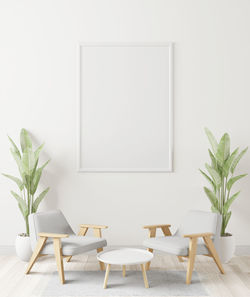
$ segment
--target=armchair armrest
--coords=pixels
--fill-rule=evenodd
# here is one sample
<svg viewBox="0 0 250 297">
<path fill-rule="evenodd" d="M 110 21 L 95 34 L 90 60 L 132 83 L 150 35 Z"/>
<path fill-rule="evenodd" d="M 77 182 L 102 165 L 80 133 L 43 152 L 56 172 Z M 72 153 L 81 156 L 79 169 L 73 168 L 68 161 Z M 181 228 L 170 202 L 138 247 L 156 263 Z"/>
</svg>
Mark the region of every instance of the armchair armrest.
<svg viewBox="0 0 250 297">
<path fill-rule="evenodd" d="M 157 225 L 147 225 L 142 227 L 145 229 L 159 228 L 166 227 L 171 227 L 171 225 L 169 224 L 159 224 Z"/>
<path fill-rule="evenodd" d="M 158 224 L 156 225 L 149 225 L 143 226 L 144 229 L 148 229 L 149 231 L 149 237 L 152 238 L 150 237 L 154 237 L 156 236 L 156 232 L 157 228 L 160 228 L 165 236 L 170 236 L 172 235 L 170 229 L 168 228 L 172 226 L 169 224 Z"/>
<path fill-rule="evenodd" d="M 183 237 L 187 238 L 191 238 L 206 237 L 210 237 L 214 235 L 214 234 L 210 232 L 205 232 L 207 233 L 199 233 L 189 234 L 183 235 Z"/>
<path fill-rule="evenodd" d="M 66 238 L 70 236 L 68 234 L 64 234 L 48 233 L 42 232 L 37 234 L 41 237 L 45 237 L 58 238 Z"/>
<path fill-rule="evenodd" d="M 101 225 L 89 224 L 81 224 L 80 226 L 81 228 L 85 228 L 100 229 L 105 229 L 109 227 L 105 225 Z"/>
<path fill-rule="evenodd" d="M 85 236 L 87 232 L 90 228 L 93 229 L 94 233 L 95 236 L 101 238 L 102 236 L 101 231 L 102 229 L 106 229 L 109 227 L 105 225 L 86 224 L 82 224 L 81 223 L 80 228 L 78 235 L 81 236 Z"/>
</svg>

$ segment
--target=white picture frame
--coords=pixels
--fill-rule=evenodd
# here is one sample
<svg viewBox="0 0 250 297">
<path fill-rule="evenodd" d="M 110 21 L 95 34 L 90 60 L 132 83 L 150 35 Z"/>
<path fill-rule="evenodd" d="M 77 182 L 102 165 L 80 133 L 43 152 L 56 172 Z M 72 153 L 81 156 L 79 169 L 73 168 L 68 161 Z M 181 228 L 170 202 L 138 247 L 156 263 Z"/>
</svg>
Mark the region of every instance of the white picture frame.
<svg viewBox="0 0 250 297">
<path fill-rule="evenodd" d="M 78 111 L 77 128 L 77 172 L 173 172 L 173 43 L 79 43 L 77 50 L 77 84 L 78 102 L 77 107 Z M 124 106 L 130 111 L 127 124 L 124 110 Z M 137 142 L 137 135 L 141 136 L 141 140 Z M 111 136 L 110 128 L 115 130 Z M 130 127 L 129 134 L 126 127 Z M 144 86 L 149 86 L 147 91 Z M 109 110 L 108 105 L 113 105 Z M 142 123 L 139 128 L 137 123 Z M 151 134 L 147 135 L 150 129 Z M 148 121 L 152 118 L 152 123 Z M 127 98 L 124 93 L 128 94 Z M 140 100 L 143 104 L 138 103 Z M 134 74 L 134 78 L 130 77 Z"/>
</svg>

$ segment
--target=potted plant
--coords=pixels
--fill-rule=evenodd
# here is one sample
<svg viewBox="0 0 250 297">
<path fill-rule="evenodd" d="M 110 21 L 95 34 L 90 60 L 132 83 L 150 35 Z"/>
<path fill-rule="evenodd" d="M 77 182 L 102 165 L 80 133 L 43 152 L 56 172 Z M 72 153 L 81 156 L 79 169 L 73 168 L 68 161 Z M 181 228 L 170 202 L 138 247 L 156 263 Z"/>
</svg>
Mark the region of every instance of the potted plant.
<svg viewBox="0 0 250 297">
<path fill-rule="evenodd" d="M 10 150 L 12 155 L 15 160 L 17 164 L 20 175 L 20 178 L 11 175 L 3 174 L 6 177 L 10 179 L 15 182 L 19 189 L 19 193 L 11 191 L 11 195 L 16 199 L 17 203 L 25 222 L 26 229 L 26 233 L 19 234 L 16 239 L 16 251 L 17 255 L 20 259 L 24 261 L 28 261 L 32 253 L 30 244 L 29 233 L 29 227 L 28 218 L 29 214 L 34 213 L 37 211 L 39 205 L 49 190 L 49 187 L 43 191 L 36 197 L 36 193 L 41 176 L 44 168 L 48 164 L 49 160 L 40 167 L 38 166 L 39 160 L 39 155 L 44 145 L 45 144 L 40 145 L 37 149 L 33 151 L 31 138 L 26 130 L 22 129 L 20 133 L 20 139 L 21 151 L 17 146 L 11 138 L 9 137 L 12 146 Z"/>
<path fill-rule="evenodd" d="M 233 256 L 235 249 L 235 244 L 233 235 L 227 232 L 226 229 L 232 213 L 230 209 L 233 202 L 239 195 L 240 191 L 232 194 L 232 188 L 236 181 L 246 176 L 248 174 L 243 174 L 235 176 L 235 169 L 243 155 L 245 154 L 248 148 L 246 148 L 239 153 L 239 148 L 236 148 L 231 154 L 230 149 L 230 136 L 226 133 L 223 135 L 218 143 L 214 136 L 209 129 L 205 128 L 205 131 L 211 146 L 212 150 L 208 149 L 209 154 L 211 161 L 210 165 L 206 163 L 205 166 L 208 174 L 201 170 L 200 171 L 210 184 L 211 189 L 204 187 L 204 190 L 212 205 L 210 210 L 221 214 L 222 218 L 221 236 L 220 241 L 219 254 L 222 262 L 227 263 Z"/>
</svg>

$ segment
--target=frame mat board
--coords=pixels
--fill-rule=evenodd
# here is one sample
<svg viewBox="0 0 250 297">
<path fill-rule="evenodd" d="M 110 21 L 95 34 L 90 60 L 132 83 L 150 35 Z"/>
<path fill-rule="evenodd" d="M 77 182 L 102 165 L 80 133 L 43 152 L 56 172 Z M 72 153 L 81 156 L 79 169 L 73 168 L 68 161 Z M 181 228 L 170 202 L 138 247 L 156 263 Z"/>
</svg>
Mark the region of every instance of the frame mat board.
<svg viewBox="0 0 250 297">
<path fill-rule="evenodd" d="M 78 148 L 77 168 L 79 172 L 171 172 L 173 155 L 173 45 L 169 43 L 136 43 L 98 44 L 80 44 L 78 55 Z"/>
</svg>

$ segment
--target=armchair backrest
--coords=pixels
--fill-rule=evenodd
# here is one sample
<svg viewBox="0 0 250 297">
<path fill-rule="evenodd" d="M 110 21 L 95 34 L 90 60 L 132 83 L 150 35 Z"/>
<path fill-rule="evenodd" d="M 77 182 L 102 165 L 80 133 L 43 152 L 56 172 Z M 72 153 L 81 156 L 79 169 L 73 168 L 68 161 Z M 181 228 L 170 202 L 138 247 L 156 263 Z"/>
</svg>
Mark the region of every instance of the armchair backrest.
<svg viewBox="0 0 250 297">
<path fill-rule="evenodd" d="M 32 249 L 34 249 L 36 245 L 38 237 L 37 233 L 42 232 L 52 233 L 67 234 L 74 234 L 74 233 L 63 214 L 60 210 L 54 210 L 52 211 L 43 212 L 35 213 L 29 215 L 29 219 L 30 235 L 31 245 Z"/>
<path fill-rule="evenodd" d="M 221 215 L 217 213 L 201 211 L 197 210 L 190 210 L 186 215 L 183 220 L 179 228 L 176 233 L 176 235 L 180 235 L 181 236 L 185 234 L 199 233 L 210 232 L 214 234 L 214 244 L 217 249 L 218 249 L 218 242 L 220 235 L 221 226 L 222 220 Z"/>
</svg>

